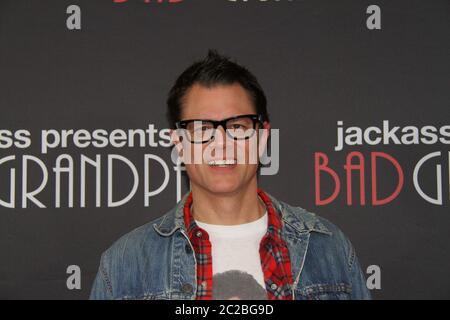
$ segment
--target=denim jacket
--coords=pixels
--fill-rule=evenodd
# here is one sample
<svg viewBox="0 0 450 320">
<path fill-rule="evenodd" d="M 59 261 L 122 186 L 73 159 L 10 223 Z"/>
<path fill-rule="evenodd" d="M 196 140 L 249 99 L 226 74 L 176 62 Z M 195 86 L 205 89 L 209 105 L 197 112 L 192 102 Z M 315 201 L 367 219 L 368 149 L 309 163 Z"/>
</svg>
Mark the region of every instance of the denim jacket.
<svg viewBox="0 0 450 320">
<path fill-rule="evenodd" d="M 140 227 L 123 236 L 102 254 L 98 271 L 90 295 L 90 299 L 195 299 L 197 283 L 196 278 L 196 262 L 192 246 L 188 238 L 183 219 L 183 205 L 188 194 L 185 194 L 180 202 L 163 216 Z M 290 256 L 293 281 L 292 296 L 296 300 L 325 299 L 370 299 L 370 295 L 353 246 L 343 233 L 332 223 L 300 207 L 294 207 L 276 199 L 266 192 L 272 201 L 274 207 L 282 215 L 282 236 L 288 247 Z"/>
</svg>

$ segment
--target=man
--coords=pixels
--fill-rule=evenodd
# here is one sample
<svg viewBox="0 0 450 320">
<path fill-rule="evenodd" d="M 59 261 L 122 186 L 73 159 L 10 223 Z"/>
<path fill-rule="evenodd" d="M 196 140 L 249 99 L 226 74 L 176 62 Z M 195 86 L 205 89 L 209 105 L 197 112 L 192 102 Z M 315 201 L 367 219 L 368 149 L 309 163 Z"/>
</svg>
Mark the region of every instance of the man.
<svg viewBox="0 0 450 320">
<path fill-rule="evenodd" d="M 349 241 L 338 228 L 326 220 L 301 208 L 288 205 L 258 187 L 259 162 L 249 160 L 261 157 L 269 138 L 270 125 L 264 93 L 257 80 L 247 69 L 211 50 L 206 58 L 193 64 L 179 76 L 168 97 L 168 117 L 173 127 L 172 138 L 179 156 L 185 164 L 191 189 L 174 208 L 161 217 L 125 235 L 102 254 L 99 270 L 91 292 L 91 299 L 366 299 L 370 298 L 354 249 Z"/>
</svg>

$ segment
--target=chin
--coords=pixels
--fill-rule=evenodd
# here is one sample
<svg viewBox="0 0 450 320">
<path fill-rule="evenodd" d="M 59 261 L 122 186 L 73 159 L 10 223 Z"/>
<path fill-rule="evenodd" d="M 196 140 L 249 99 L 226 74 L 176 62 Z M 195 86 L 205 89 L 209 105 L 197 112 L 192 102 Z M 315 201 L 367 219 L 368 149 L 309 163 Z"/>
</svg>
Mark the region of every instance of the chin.
<svg viewBox="0 0 450 320">
<path fill-rule="evenodd" d="M 233 174 L 211 174 L 209 173 L 200 175 L 194 174 L 197 172 L 189 172 L 188 170 L 188 175 L 192 184 L 196 185 L 206 191 L 216 194 L 230 194 L 238 192 L 242 189 L 248 184 L 250 180 L 247 180 L 247 176 L 241 172 Z"/>
<path fill-rule="evenodd" d="M 217 181 L 213 183 L 206 183 L 203 187 L 212 193 L 223 194 L 232 193 L 238 191 L 242 185 L 239 183 L 228 181 Z"/>
<path fill-rule="evenodd" d="M 219 194 L 220 193 L 231 193 L 236 192 L 239 188 L 239 186 L 232 185 L 228 185 L 214 184 L 215 185 L 207 186 L 206 187 L 210 192 Z"/>
</svg>

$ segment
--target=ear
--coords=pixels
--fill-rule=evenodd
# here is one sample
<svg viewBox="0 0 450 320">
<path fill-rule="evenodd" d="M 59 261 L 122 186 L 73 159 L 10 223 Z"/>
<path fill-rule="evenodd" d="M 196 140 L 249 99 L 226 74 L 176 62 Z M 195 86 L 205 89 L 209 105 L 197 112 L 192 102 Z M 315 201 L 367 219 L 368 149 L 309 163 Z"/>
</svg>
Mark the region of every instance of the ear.
<svg viewBox="0 0 450 320">
<path fill-rule="evenodd" d="M 270 122 L 266 121 L 264 121 L 262 127 L 262 128 L 258 129 L 262 131 L 258 132 L 259 141 L 258 146 L 258 150 L 259 158 L 261 158 L 263 154 L 265 149 L 266 149 L 268 140 L 270 135 L 270 131 L 271 127 Z"/>
<path fill-rule="evenodd" d="M 180 158 L 183 159 L 183 150 L 182 139 L 180 135 L 178 134 L 176 130 L 170 129 L 170 134 L 171 142 L 174 144 Z"/>
</svg>

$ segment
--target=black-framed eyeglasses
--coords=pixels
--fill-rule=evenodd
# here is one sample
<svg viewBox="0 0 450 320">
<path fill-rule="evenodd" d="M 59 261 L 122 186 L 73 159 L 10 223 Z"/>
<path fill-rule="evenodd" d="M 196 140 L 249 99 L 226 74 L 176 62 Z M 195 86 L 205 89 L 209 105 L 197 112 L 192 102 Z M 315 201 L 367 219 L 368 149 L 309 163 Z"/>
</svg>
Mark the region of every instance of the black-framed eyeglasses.
<svg viewBox="0 0 450 320">
<path fill-rule="evenodd" d="M 205 143 L 213 140 L 218 127 L 222 126 L 229 137 L 235 140 L 243 140 L 248 139 L 254 135 L 257 123 L 263 124 L 264 119 L 262 115 L 254 114 L 248 114 L 231 117 L 221 120 L 193 119 L 179 121 L 175 123 L 177 129 L 185 129 L 187 132 L 187 139 L 192 143 Z"/>
</svg>

